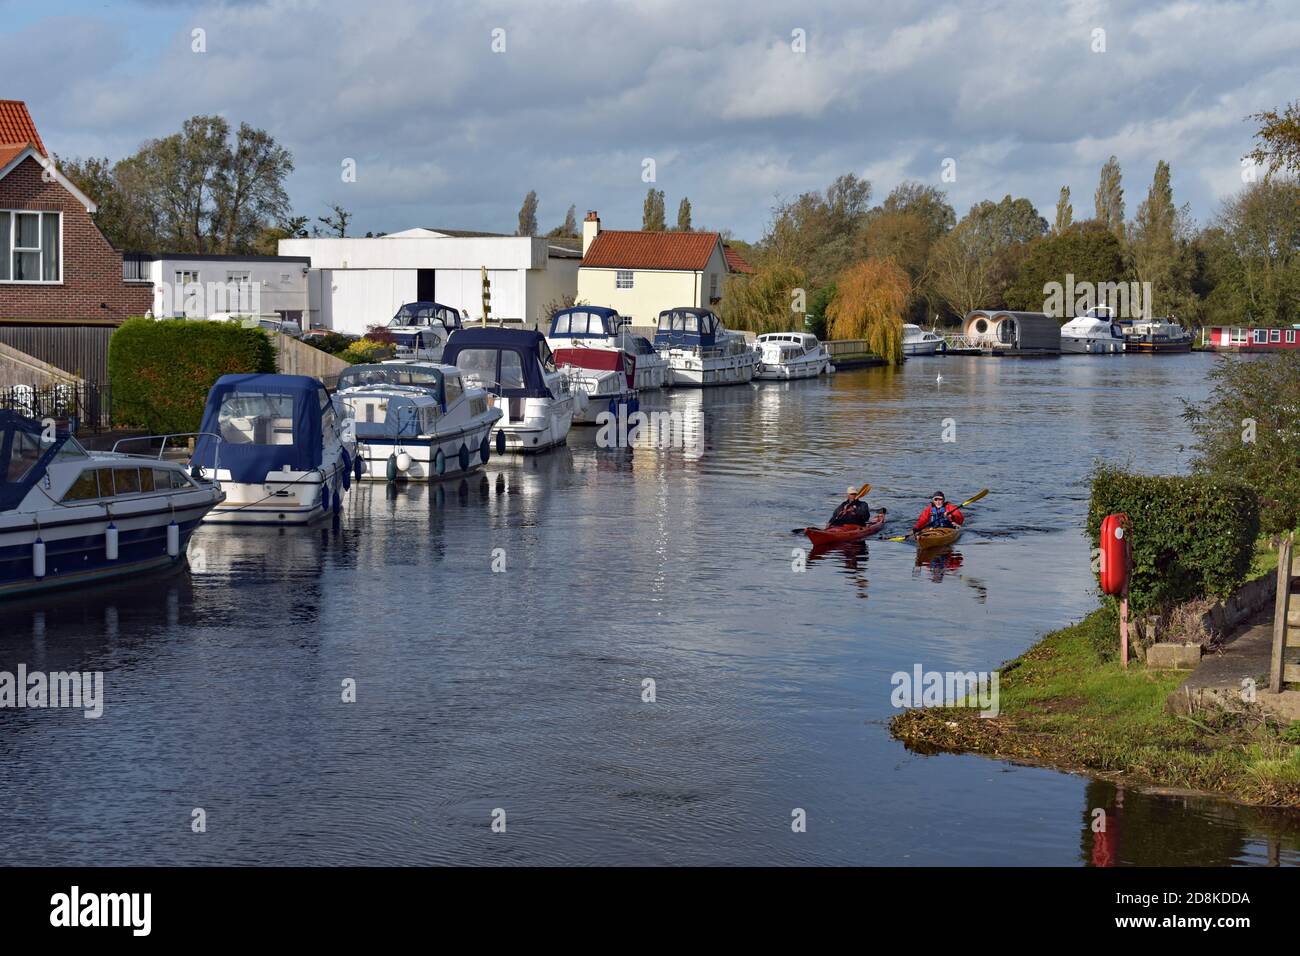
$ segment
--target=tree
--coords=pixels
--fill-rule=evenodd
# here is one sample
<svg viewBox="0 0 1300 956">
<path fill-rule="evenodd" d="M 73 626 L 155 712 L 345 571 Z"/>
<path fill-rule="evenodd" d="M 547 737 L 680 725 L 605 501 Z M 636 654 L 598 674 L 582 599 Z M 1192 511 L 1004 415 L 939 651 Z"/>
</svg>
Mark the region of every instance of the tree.
<svg viewBox="0 0 1300 956">
<path fill-rule="evenodd" d="M 750 331 L 761 334 L 765 332 L 801 330 L 804 324 L 803 315 L 792 312 L 795 290 L 806 288 L 806 275 L 798 267 L 776 263 L 770 263 L 758 268 L 753 275 L 730 274 L 725 280 L 720 312 L 727 328 Z"/>
<path fill-rule="evenodd" d="M 1186 208 L 1180 210 L 1174 204 L 1168 164 L 1161 159 L 1157 164 L 1152 184 L 1147 197 L 1139 206 L 1136 217 L 1129 229 L 1129 245 L 1138 281 L 1151 284 L 1154 310 L 1160 315 L 1175 311 L 1185 300 L 1190 287 L 1189 258 L 1184 251 L 1189 213 Z"/>
<path fill-rule="evenodd" d="M 1300 356 L 1284 352 L 1262 357 L 1221 359 L 1208 375 L 1214 387 L 1208 400 L 1200 405 L 1187 405 L 1184 413 L 1197 440 L 1194 468 L 1213 477 L 1246 482 L 1261 498 L 1260 520 L 1263 532 L 1278 533 L 1300 526 Z M 1251 427 L 1250 440 L 1243 440 L 1246 427 Z"/>
<path fill-rule="evenodd" d="M 568 208 L 564 222 L 559 226 L 547 233 L 547 238 L 576 238 L 579 236 L 576 218 L 576 206 L 571 204 Z"/>
<path fill-rule="evenodd" d="M 677 216 L 677 231 L 687 232 L 691 231 L 691 216 L 692 210 L 689 198 L 683 197 L 679 205 Z"/>
<path fill-rule="evenodd" d="M 1028 252 L 1028 244 L 1046 233 L 1047 223 L 1027 198 L 1013 199 L 1009 194 L 997 203 L 987 200 L 976 203 L 955 228 L 934 245 L 929 262 L 929 280 L 936 297 L 958 315 L 963 316 L 978 308 L 1000 307 L 1005 301 L 1005 291 Z"/>
<path fill-rule="evenodd" d="M 228 162 L 224 164 L 222 189 L 216 195 L 216 217 L 221 232 L 220 247 L 223 254 L 232 254 L 237 250 L 250 248 L 266 223 L 282 220 L 289 214 L 290 208 L 284 180 L 294 167 L 290 152 L 279 145 L 266 131 L 241 123 Z"/>
<path fill-rule="evenodd" d="M 905 270 L 891 259 L 868 258 L 847 269 L 836 281 L 837 291 L 827 310 L 829 334 L 836 339 L 865 339 L 869 350 L 885 359 L 891 365 L 902 363 L 903 316 L 911 291 L 911 284 Z"/>
<path fill-rule="evenodd" d="M 1281 114 L 1276 111 L 1263 111 L 1248 117 L 1262 124 L 1254 138 L 1260 142 L 1248 155 L 1254 162 L 1267 166 L 1269 176 L 1282 169 L 1293 173 L 1300 173 L 1300 100 L 1286 106 Z"/>
<path fill-rule="evenodd" d="M 107 158 L 64 159 L 56 155 L 53 160 L 57 168 L 97 205 L 97 210 L 91 217 L 111 245 L 120 250 L 153 252 L 155 223 L 144 219 L 139 205 L 123 191 L 112 162 Z"/>
<path fill-rule="evenodd" d="M 1250 184 L 1234 197 L 1225 200 L 1210 227 L 1201 236 L 1198 244 L 1205 254 L 1208 289 L 1205 321 L 1223 324 L 1248 324 L 1277 327 L 1300 321 L 1300 217 L 1295 213 L 1300 206 L 1300 182 L 1278 177 Z"/>
<path fill-rule="evenodd" d="M 1070 227 L 1073 217 L 1073 210 L 1070 201 L 1070 190 L 1068 186 L 1063 186 L 1060 191 L 1056 208 L 1056 214 L 1053 232 L 1058 235 L 1062 234 Z"/>
<path fill-rule="evenodd" d="M 849 172 L 837 178 L 824 193 L 806 192 L 792 200 L 778 202 L 773 209 L 768 229 L 758 247 L 758 264 L 765 260 L 794 265 L 804 270 L 814 289 L 823 286 L 860 257 L 868 214 L 871 184 Z"/>
<path fill-rule="evenodd" d="M 932 241 L 936 240 L 954 227 L 956 223 L 955 209 L 947 202 L 946 193 L 934 187 L 915 181 L 905 181 L 894 188 L 874 213 L 905 213 L 916 217 L 925 225 L 927 237 Z"/>
<path fill-rule="evenodd" d="M 352 214 L 339 205 L 335 204 L 330 206 L 331 211 L 330 215 L 323 217 L 318 217 L 317 221 L 330 233 L 335 234 L 337 238 L 346 238 L 347 223 L 353 218 Z"/>
<path fill-rule="evenodd" d="M 1100 285 L 1125 281 L 1127 273 L 1122 246 L 1113 233 L 1095 221 L 1083 221 L 1033 243 L 1005 295 L 1008 308 L 1027 311 L 1047 311 L 1048 283 L 1059 283 L 1064 291 L 1067 275 L 1074 275 L 1076 285 L 1086 282 L 1093 284 L 1094 289 Z M 1064 302 L 1062 319 L 1076 314 L 1075 302 Z"/>
<path fill-rule="evenodd" d="M 664 191 L 649 187 L 643 207 L 643 230 L 661 232 L 666 230 Z"/>
<path fill-rule="evenodd" d="M 1095 218 L 1122 239 L 1124 232 L 1124 206 L 1121 170 L 1116 156 L 1112 155 L 1102 167 L 1098 186 L 1095 196 Z"/>
<path fill-rule="evenodd" d="M 537 218 L 538 198 L 535 191 L 530 190 L 525 197 L 521 206 L 518 216 L 518 226 L 516 236 L 535 236 L 538 232 L 538 222 Z"/>
</svg>

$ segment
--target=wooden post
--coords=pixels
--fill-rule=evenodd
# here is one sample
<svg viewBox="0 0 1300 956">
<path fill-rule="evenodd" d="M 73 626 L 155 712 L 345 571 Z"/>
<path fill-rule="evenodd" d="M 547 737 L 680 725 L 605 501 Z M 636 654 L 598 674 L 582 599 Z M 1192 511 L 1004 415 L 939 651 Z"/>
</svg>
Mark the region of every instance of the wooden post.
<svg viewBox="0 0 1300 956">
<path fill-rule="evenodd" d="M 1277 694 L 1282 692 L 1285 663 L 1285 652 L 1288 630 L 1287 616 L 1290 594 L 1292 554 L 1294 542 L 1294 534 L 1287 534 L 1279 543 L 1278 559 L 1277 588 L 1269 685 L 1270 692 Z"/>
<path fill-rule="evenodd" d="M 1128 609 L 1128 584 L 1126 580 L 1120 604 L 1121 661 L 1122 667 L 1127 668 L 1129 656 L 1129 632 Z"/>
</svg>

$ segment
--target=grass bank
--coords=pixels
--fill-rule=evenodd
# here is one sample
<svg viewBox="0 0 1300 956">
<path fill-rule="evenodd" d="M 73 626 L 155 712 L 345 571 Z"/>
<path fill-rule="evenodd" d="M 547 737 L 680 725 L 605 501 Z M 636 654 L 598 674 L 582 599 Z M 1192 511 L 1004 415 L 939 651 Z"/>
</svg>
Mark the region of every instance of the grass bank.
<svg viewBox="0 0 1300 956">
<path fill-rule="evenodd" d="M 1249 803 L 1300 808 L 1300 721 L 1285 728 L 1251 708 L 1239 713 L 1194 720 L 1165 713 L 1165 700 L 1187 673 L 1148 671 L 1138 663 L 1124 671 L 1116 657 L 1118 624 L 1113 610 L 1103 607 L 1076 624 L 1051 633 L 1000 670 L 1000 716 L 982 719 L 974 708 L 925 708 L 906 710 L 891 720 L 891 733 L 917 752 L 968 752 L 1124 780 L 1136 784 L 1220 793 Z"/>
</svg>

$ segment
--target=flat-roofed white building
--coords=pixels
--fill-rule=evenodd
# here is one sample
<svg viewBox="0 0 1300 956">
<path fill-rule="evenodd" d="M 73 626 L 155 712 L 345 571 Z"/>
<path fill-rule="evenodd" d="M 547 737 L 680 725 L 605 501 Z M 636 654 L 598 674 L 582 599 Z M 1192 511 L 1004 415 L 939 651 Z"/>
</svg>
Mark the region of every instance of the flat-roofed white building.
<svg viewBox="0 0 1300 956">
<path fill-rule="evenodd" d="M 483 314 L 481 269 L 486 268 L 491 288 L 491 320 L 537 326 L 545 324 L 547 305 L 575 295 L 581 254 L 578 242 L 456 230 L 416 228 L 380 237 L 283 239 L 279 242 L 280 255 L 306 257 L 310 261 L 308 325 L 359 335 L 375 324 L 386 325 L 403 303 L 432 300 L 463 311 L 475 320 Z"/>
<path fill-rule="evenodd" d="M 309 261 L 306 257 L 164 253 L 158 254 L 126 253 L 122 262 L 126 280 L 152 283 L 154 296 L 151 312 L 158 318 L 206 318 L 219 313 L 240 313 L 279 314 L 280 318 L 301 323 L 308 307 Z"/>
</svg>

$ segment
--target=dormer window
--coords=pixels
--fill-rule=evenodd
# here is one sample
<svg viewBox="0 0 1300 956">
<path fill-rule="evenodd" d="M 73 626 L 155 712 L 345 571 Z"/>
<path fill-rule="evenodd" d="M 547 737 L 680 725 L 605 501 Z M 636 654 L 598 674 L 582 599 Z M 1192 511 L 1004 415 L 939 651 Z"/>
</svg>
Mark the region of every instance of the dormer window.
<svg viewBox="0 0 1300 956">
<path fill-rule="evenodd" d="M 62 281 L 61 264 L 61 214 L 57 212 L 44 212 L 13 210 L 0 210 L 0 282 L 25 283 L 57 283 Z"/>
</svg>

